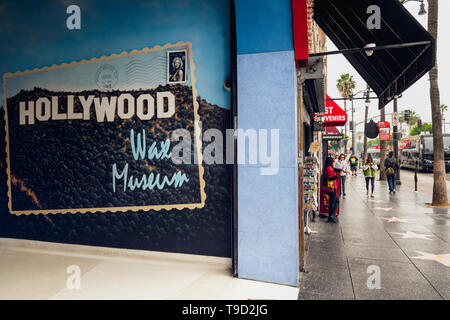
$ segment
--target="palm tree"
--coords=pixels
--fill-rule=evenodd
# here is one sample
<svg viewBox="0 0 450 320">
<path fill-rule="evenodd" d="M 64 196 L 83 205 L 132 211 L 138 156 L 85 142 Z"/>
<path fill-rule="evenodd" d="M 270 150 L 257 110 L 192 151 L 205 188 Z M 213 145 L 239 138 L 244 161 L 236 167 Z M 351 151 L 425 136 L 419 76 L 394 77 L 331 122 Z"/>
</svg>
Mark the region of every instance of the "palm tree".
<svg viewBox="0 0 450 320">
<path fill-rule="evenodd" d="M 341 74 L 340 78 L 337 80 L 337 84 L 336 86 L 340 94 L 343 98 L 348 99 L 352 93 L 353 89 L 355 89 L 356 85 L 355 81 L 353 80 L 353 76 L 351 76 L 347 73 L 345 74 Z M 347 112 L 346 100 L 344 100 L 344 111 Z M 347 149 L 347 145 L 348 139 L 346 139 L 345 142 L 345 152 Z M 347 135 L 347 130 L 345 124 L 345 135 Z"/>
<path fill-rule="evenodd" d="M 420 119 L 420 117 L 416 112 L 411 110 L 410 113 L 410 120 L 408 122 L 409 125 L 412 126 L 416 125 L 418 120 Z"/>
<path fill-rule="evenodd" d="M 448 201 L 444 157 L 444 149 L 442 127 L 442 118 L 438 77 L 437 48 L 435 53 L 436 65 L 429 71 L 430 81 L 430 97 L 432 116 L 432 124 L 434 152 L 434 162 L 433 197 L 432 204 L 437 206 L 448 205 Z M 438 0 L 428 0 L 428 32 L 433 36 L 436 41 L 436 49 L 438 45 Z"/>
<path fill-rule="evenodd" d="M 400 122 L 401 126 L 404 122 L 407 126 L 407 131 L 410 131 L 413 126 L 417 124 L 417 122 L 420 118 L 420 117 L 415 111 L 409 110 L 410 114 L 409 120 L 407 122 L 405 119 L 405 110 L 401 111 L 401 114 L 399 118 L 399 124 Z M 402 130 L 402 125 L 401 127 Z"/>
</svg>

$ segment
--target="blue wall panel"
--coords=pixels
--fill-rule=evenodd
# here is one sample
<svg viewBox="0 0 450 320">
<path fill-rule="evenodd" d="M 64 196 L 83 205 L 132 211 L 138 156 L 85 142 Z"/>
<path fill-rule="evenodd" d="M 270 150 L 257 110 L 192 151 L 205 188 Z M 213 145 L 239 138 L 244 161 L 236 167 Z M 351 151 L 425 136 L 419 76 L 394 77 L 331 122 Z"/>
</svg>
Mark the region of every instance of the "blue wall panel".
<svg viewBox="0 0 450 320">
<path fill-rule="evenodd" d="M 240 54 L 293 50 L 292 10 L 290 0 L 277 0 L 279 1 L 267 0 L 254 1 L 246 0 L 236 0 L 235 3 L 237 40 L 237 53 Z"/>
<path fill-rule="evenodd" d="M 280 167 L 276 175 L 261 175 L 260 165 L 239 164 L 238 173 L 238 277 L 297 286 L 298 278 L 298 195 L 296 156 L 296 91 L 294 51 L 283 51 L 270 53 L 239 55 L 237 59 L 238 81 L 238 126 L 242 129 L 279 129 L 280 141 Z"/>
</svg>

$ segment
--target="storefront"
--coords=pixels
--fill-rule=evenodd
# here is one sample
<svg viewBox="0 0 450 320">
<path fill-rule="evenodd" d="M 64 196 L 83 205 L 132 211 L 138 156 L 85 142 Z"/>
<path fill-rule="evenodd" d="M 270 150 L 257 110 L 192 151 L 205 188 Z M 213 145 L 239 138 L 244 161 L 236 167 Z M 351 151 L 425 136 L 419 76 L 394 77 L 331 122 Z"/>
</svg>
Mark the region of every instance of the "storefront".
<svg viewBox="0 0 450 320">
<path fill-rule="evenodd" d="M 135 1 L 127 2 L 82 2 L 77 9 L 55 2 L 34 4 L 34 11 L 19 2 L 5 0 L 1 40 L 3 45 L 0 62 L 2 102 L 0 149 L 5 151 L 1 156 L 0 237 L 27 239 L 64 243 L 232 257 L 234 274 L 238 277 L 297 286 L 304 259 L 304 177 L 312 178 L 304 169 L 321 150 L 309 148 L 313 142 L 321 143 L 321 134 L 313 131 L 314 113 L 325 113 L 326 58 L 312 56 L 325 50 L 325 34 L 318 35 L 314 19 L 340 48 L 364 47 L 365 43 L 347 44 L 327 21 L 328 4 L 338 11 L 340 2 L 323 0 L 259 1 L 257 5 L 250 1 Z M 413 61 L 420 70 L 413 77 L 403 64 L 392 75 L 367 80 L 384 104 L 395 94 L 399 94 L 424 73 L 429 59 L 422 55 Z M 373 55 L 380 62 L 402 60 L 389 52 Z M 381 45 L 386 44 L 381 31 L 370 41 Z M 370 77 L 372 70 L 361 70 L 362 77 Z M 415 47 L 408 54 L 409 61 L 418 52 Z M 359 6 L 356 15 L 367 15 Z M 362 68 L 362 61 L 348 59 Z M 23 28 L 7 28 L 16 24 Z M 369 62 L 374 70 L 378 64 Z"/>
</svg>

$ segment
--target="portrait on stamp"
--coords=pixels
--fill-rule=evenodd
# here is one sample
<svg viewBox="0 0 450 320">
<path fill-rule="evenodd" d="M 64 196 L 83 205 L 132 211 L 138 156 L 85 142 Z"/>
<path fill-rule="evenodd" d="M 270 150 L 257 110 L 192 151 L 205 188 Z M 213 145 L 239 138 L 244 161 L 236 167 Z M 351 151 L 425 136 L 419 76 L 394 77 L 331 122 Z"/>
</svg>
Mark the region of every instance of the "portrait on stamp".
<svg viewBox="0 0 450 320">
<path fill-rule="evenodd" d="M 167 74 L 168 83 L 173 84 L 178 83 L 182 83 L 186 82 L 186 50 L 178 50 L 176 51 L 167 51 L 167 70 L 168 76 Z"/>
</svg>

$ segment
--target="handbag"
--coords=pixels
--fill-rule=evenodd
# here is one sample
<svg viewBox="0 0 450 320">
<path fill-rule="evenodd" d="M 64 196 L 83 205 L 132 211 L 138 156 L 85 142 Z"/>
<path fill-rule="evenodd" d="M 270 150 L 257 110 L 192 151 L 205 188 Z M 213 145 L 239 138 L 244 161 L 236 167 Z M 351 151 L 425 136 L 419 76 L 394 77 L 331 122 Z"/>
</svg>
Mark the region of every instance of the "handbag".
<svg viewBox="0 0 450 320">
<path fill-rule="evenodd" d="M 386 175 L 393 175 L 395 173 L 393 168 L 392 167 L 388 167 L 385 171 Z"/>
</svg>

